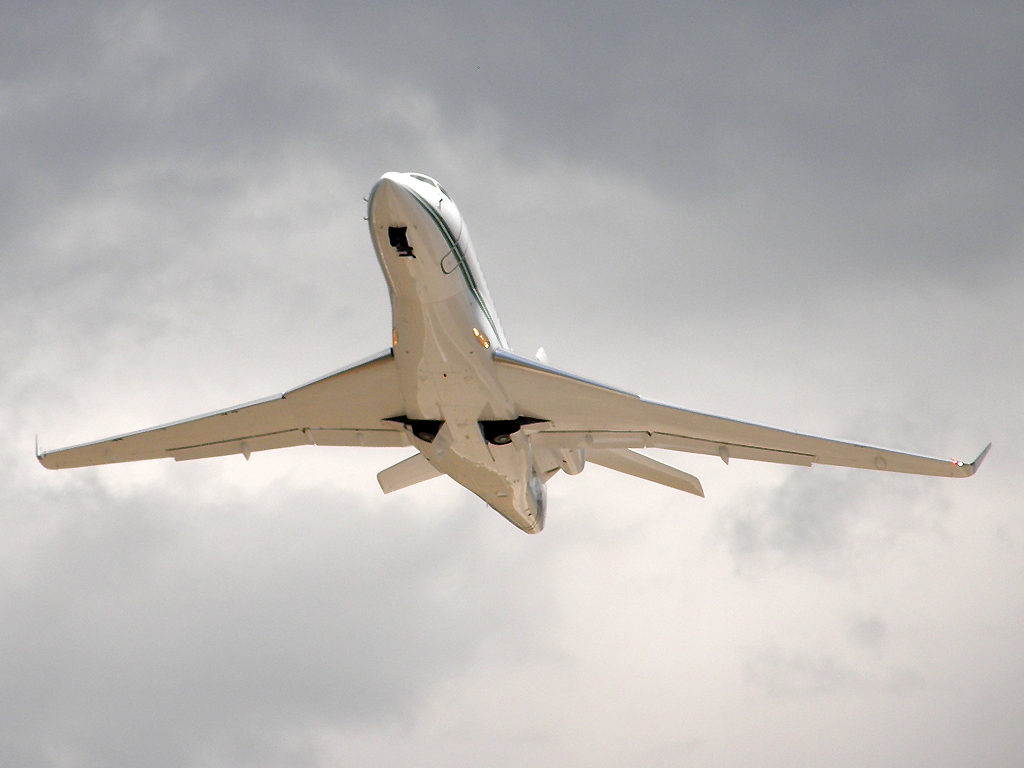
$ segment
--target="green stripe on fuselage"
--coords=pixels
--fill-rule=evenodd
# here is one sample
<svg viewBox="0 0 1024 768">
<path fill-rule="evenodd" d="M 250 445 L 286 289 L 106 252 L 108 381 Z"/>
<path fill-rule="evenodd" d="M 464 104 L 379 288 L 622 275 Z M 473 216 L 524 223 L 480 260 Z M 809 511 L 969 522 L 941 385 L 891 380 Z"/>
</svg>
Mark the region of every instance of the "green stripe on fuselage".
<svg viewBox="0 0 1024 768">
<path fill-rule="evenodd" d="M 435 211 L 426 200 L 413 190 L 405 188 L 428 214 L 435 223 L 456 259 L 463 277 L 473 297 L 483 313 L 495 336 L 494 341 L 500 345 L 501 341 L 501 336 L 473 276 L 462 250 L 447 224 L 439 213 Z"/>
</svg>

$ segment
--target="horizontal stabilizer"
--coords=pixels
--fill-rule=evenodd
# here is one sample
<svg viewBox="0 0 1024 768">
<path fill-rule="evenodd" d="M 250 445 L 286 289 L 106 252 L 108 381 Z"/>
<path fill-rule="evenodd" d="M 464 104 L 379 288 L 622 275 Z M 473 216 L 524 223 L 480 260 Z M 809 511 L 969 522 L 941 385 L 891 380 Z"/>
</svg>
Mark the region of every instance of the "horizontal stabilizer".
<svg viewBox="0 0 1024 768">
<path fill-rule="evenodd" d="M 703 497 L 704 493 L 699 480 L 694 476 L 675 468 L 628 449 L 591 449 L 587 451 L 587 461 L 613 470 Z"/>
<path fill-rule="evenodd" d="M 431 464 L 422 453 L 418 452 L 412 456 L 378 473 L 377 478 L 383 492 L 387 494 L 441 475 L 442 473 Z"/>
</svg>

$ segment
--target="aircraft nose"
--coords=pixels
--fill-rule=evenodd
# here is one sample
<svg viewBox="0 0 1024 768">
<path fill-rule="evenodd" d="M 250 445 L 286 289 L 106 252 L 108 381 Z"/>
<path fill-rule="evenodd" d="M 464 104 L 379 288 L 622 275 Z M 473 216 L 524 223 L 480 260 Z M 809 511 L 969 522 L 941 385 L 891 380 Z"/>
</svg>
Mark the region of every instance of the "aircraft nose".
<svg viewBox="0 0 1024 768">
<path fill-rule="evenodd" d="M 450 239 L 454 242 L 462 238 L 463 224 L 461 216 L 455 205 L 443 190 L 431 179 L 414 174 L 390 172 L 383 175 L 373 187 L 368 204 L 368 218 L 375 221 L 375 213 L 386 211 L 421 212 L 425 210 L 446 230 Z"/>
<path fill-rule="evenodd" d="M 373 187 L 368 198 L 367 213 L 369 219 L 373 220 L 377 211 L 400 208 L 408 199 L 408 193 L 406 187 L 399 178 L 400 174 L 386 173 L 378 180 Z"/>
<path fill-rule="evenodd" d="M 398 196 L 401 192 L 405 190 L 405 185 L 397 178 L 399 174 L 387 173 L 382 176 L 376 183 L 371 191 L 370 199 L 372 200 L 377 196 L 383 194 L 393 198 Z"/>
</svg>

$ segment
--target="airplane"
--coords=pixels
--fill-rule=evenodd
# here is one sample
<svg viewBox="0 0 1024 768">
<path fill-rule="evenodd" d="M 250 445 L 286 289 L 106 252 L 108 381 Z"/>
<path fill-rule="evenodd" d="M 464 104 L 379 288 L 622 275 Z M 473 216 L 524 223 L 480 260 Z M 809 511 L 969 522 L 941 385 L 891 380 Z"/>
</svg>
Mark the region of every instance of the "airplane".
<svg viewBox="0 0 1024 768">
<path fill-rule="evenodd" d="M 43 467 L 57 469 L 162 458 L 180 461 L 262 451 L 300 445 L 392 447 L 414 447 L 417 453 L 377 474 L 382 491 L 390 493 L 444 474 L 449 476 L 526 533 L 539 533 L 545 524 L 547 482 L 560 471 L 576 476 L 590 463 L 700 496 L 705 495 L 698 478 L 635 451 L 652 448 L 715 456 L 801 466 L 820 464 L 932 476 L 969 477 L 977 471 L 992 445 L 988 445 L 973 462 L 939 459 L 762 426 L 663 404 L 551 367 L 540 353 L 536 359 L 520 356 L 510 349 L 482 275 L 465 223 L 449 194 L 433 179 L 422 174 L 389 172 L 376 181 L 366 203 L 370 236 L 389 290 L 392 312 L 392 347 L 283 394 L 161 426 L 72 447 L 36 454 Z"/>
</svg>

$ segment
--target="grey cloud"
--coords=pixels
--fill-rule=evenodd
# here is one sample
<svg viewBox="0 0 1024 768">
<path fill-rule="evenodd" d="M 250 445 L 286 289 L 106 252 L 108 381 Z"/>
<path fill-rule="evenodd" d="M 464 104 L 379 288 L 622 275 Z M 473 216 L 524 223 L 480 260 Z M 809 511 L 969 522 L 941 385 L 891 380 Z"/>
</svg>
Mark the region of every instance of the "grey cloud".
<svg viewBox="0 0 1024 768">
<path fill-rule="evenodd" d="M 386 726 L 404 722 L 437 685 L 472 663 L 485 643 L 505 644 L 516 627 L 510 653 L 523 642 L 537 646 L 545 610 L 500 572 L 516 567 L 482 543 L 474 514 L 462 513 L 436 524 L 399 513 L 383 515 L 348 497 L 283 488 L 266 498 L 196 504 L 174 491 L 113 497 L 88 481 L 42 502 L 7 492 L 1 506 L 7 511 L 0 677 L 0 747 L 5 765 L 49 764 L 60 754 L 75 765 L 199 765 L 208 753 L 244 751 L 250 742 L 272 752 L 287 744 L 289 732 L 364 723 Z"/>
<path fill-rule="evenodd" d="M 752 496 L 724 511 L 715 527 L 727 543 L 739 569 L 799 563 L 815 568 L 843 570 L 844 561 L 869 546 L 874 551 L 888 547 L 910 535 L 941 536 L 942 519 L 949 506 L 940 489 L 906 478 L 867 476 L 856 477 L 851 471 L 822 470 L 794 471 L 786 481 L 766 495 Z"/>
<path fill-rule="evenodd" d="M 883 645 L 887 632 L 886 624 L 879 618 L 860 618 L 851 625 L 847 636 L 852 640 L 868 649 L 878 649 Z"/>
<path fill-rule="evenodd" d="M 828 259 L 835 276 L 860 280 L 866 266 L 892 279 L 976 278 L 978 262 L 1011 260 L 1020 244 L 1017 134 L 1024 91 L 1008 74 L 1020 70 L 1017 18 L 996 8 L 971 12 L 920 5 L 886 11 L 849 6 L 674 6 L 633 14 L 593 8 L 562 17 L 546 6 L 441 8 L 411 3 L 380 13 L 309 3 L 298 13 L 273 4 L 243 18 L 218 5 L 175 14 L 169 6 L 107 6 L 99 14 L 77 7 L 78 43 L 62 53 L 72 81 L 32 121 L 8 126 L 7 135 L 27 161 L 61 177 L 104 156 L 127 160 L 170 151 L 177 157 L 235 157 L 249 164 L 279 161 L 282 147 L 304 146 L 372 175 L 397 160 L 432 159 L 402 118 L 422 115 L 409 86 L 422 89 L 437 103 L 439 124 L 453 136 L 467 131 L 466 119 L 486 109 L 500 115 L 503 150 L 523 160 L 555 156 L 608 169 L 691 202 L 716 197 L 739 208 L 736 225 L 749 229 L 783 268 Z M 61 70 L 25 52 L 37 65 L 7 76 L 16 86 L 43 91 Z M 395 114 L 380 115 L 379 92 L 395 92 Z M 366 148 L 356 156 L 343 150 L 353 142 Z"/>
<path fill-rule="evenodd" d="M 784 654 L 777 646 L 769 646 L 752 656 L 744 666 L 745 681 L 772 697 L 824 697 L 837 694 L 850 694 L 866 690 L 873 690 L 899 695 L 908 695 L 920 689 L 925 682 L 915 670 L 860 670 L 831 654 L 796 653 Z"/>
<path fill-rule="evenodd" d="M 568 764 L 607 743 L 607 763 L 793 764 L 792 755 L 732 719 L 755 690 L 784 742 L 814 727 L 862 740 L 885 713 L 876 694 L 915 695 L 917 726 L 875 738 L 879 765 L 930 752 L 949 712 L 974 714 L 951 761 L 970 766 L 989 754 L 1020 763 L 1015 567 L 1021 426 L 1021 16 L 1014 5 L 701 4 L 630 8 L 401 3 L 381 10 L 319 3 L 179 6 L 157 3 L 7 3 L 0 37 L 0 448 L 0 759 L 11 765 L 319 765 L 337 762 L 481 763 L 468 744 L 487 744 L 493 761 Z M 917 451 L 969 451 L 997 441 L 981 475 L 965 482 L 887 478 L 820 467 L 765 478 L 754 469 L 693 466 L 710 491 L 727 482 L 739 501 L 708 492 L 707 515 L 646 517 L 651 496 L 600 474 L 568 479 L 544 536 L 524 538 L 478 506 L 439 511 L 434 488 L 369 501 L 289 478 L 265 495 L 232 490 L 223 467 L 49 475 L 31 460 L 33 431 L 50 447 L 271 394 L 388 345 L 388 299 L 362 224 L 362 196 L 387 169 L 421 170 L 441 179 L 465 212 L 504 322 L 520 353 L 545 344 L 554 364 L 690 407 Z M 838 604 L 841 615 L 819 646 L 800 649 L 769 638 L 801 636 Z M 659 539 L 618 535 L 625 514 Z M 807 760 L 827 761 L 829 747 L 808 742 Z M 544 740 L 507 748 L 543 723 Z M 635 570 L 665 575 L 634 590 Z"/>
<path fill-rule="evenodd" d="M 857 679 L 857 675 L 830 656 L 810 657 L 799 655 L 788 657 L 781 656 L 777 649 L 769 648 L 756 655 L 745 667 L 745 677 L 748 683 L 762 687 L 767 694 L 774 696 L 805 695 L 819 695 L 828 694 L 850 688 Z"/>
<path fill-rule="evenodd" d="M 432 14 L 415 4 L 401 9 L 426 28 L 385 17 L 379 22 L 388 42 L 362 52 L 383 70 L 401 50 L 423 51 L 396 64 L 403 77 L 422 85 L 442 104 L 446 115 L 464 114 L 466 104 L 493 104 L 504 119 L 505 150 L 522 160 L 553 155 L 608 169 L 690 202 L 714 196 L 739 206 L 738 226 L 749 228 L 783 270 L 827 260 L 835 279 L 861 280 L 866 267 L 890 280 L 976 279 L 978 262 L 1014 260 L 1020 241 L 1017 212 L 1023 202 L 1014 179 L 1022 161 L 1015 132 L 1024 106 L 1024 91 L 1010 73 L 1020 71 L 1019 18 L 1005 7 L 974 12 L 920 5 L 881 10 L 853 5 L 681 5 L 625 14 L 594 6 L 562 18 L 545 6 L 524 6 L 511 13 L 479 7 L 463 15 Z M 328 12 L 316 34 L 328 48 L 338 44 Z"/>
</svg>

